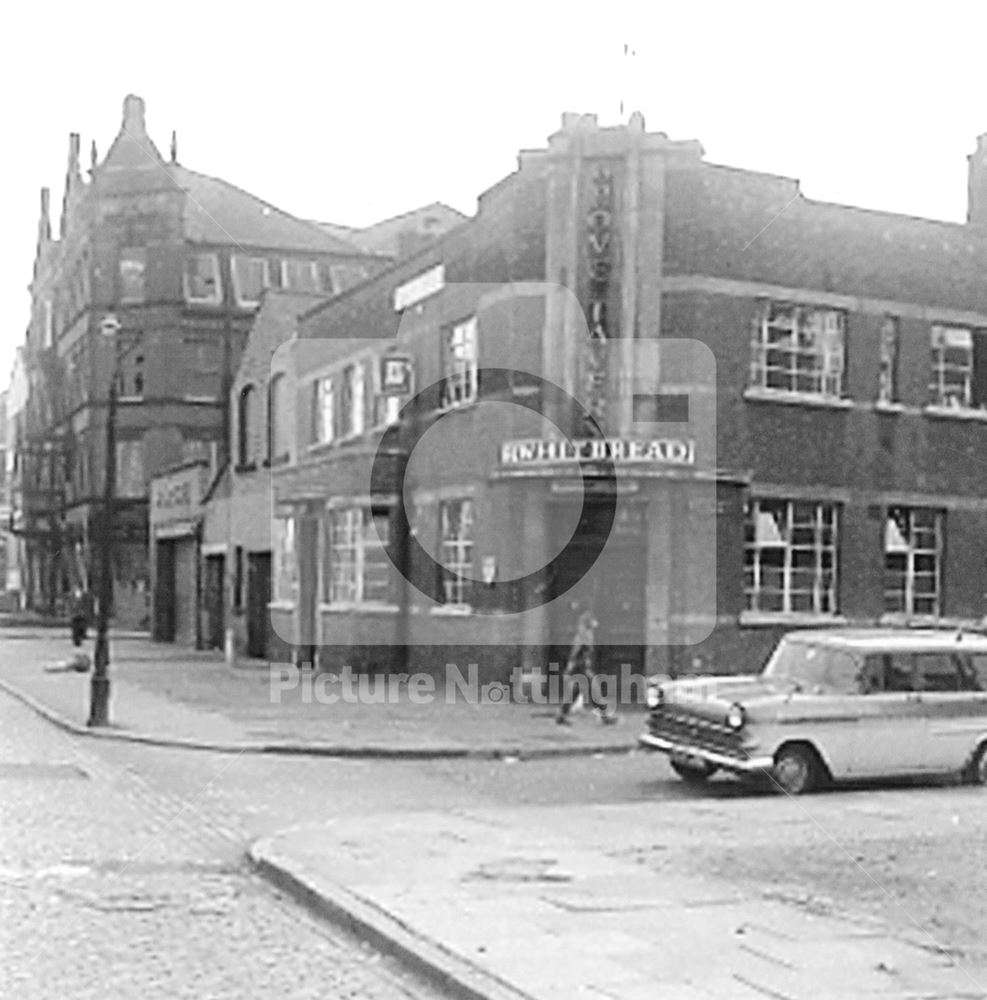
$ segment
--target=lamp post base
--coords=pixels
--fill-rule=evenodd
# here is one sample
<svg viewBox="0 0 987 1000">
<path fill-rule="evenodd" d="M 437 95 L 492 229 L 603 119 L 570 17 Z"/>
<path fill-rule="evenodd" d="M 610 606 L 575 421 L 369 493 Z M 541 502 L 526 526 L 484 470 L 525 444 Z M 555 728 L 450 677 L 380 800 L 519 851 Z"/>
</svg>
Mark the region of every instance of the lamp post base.
<svg viewBox="0 0 987 1000">
<path fill-rule="evenodd" d="M 102 727 L 109 725 L 109 707 L 110 681 L 109 677 L 94 674 L 91 679 L 90 713 L 87 723 L 88 727 Z"/>
</svg>

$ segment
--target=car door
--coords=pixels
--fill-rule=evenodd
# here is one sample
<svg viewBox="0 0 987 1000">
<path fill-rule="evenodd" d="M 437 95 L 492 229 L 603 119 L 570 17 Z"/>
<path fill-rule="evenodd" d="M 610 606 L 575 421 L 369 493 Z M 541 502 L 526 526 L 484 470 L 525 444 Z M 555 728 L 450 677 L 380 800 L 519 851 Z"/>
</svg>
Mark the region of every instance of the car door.
<svg viewBox="0 0 987 1000">
<path fill-rule="evenodd" d="M 960 650 L 916 653 L 917 677 L 926 724 L 925 744 L 928 769 L 947 771 L 960 769 L 987 731 L 987 693 L 970 656 Z"/>
<path fill-rule="evenodd" d="M 856 700 L 858 721 L 856 725 L 852 773 L 857 776 L 876 776 L 915 773 L 926 769 L 926 724 L 920 694 L 916 689 L 914 655 L 895 651 L 867 655 L 861 677 L 861 696 Z"/>
</svg>

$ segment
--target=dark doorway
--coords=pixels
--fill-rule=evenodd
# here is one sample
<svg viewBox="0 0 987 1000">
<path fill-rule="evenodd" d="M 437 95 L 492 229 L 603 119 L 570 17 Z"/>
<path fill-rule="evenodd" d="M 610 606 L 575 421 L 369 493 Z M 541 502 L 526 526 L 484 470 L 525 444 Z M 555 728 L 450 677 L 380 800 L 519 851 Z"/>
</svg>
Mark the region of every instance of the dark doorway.
<svg viewBox="0 0 987 1000">
<path fill-rule="evenodd" d="M 225 622 L 224 617 L 224 593 L 225 559 L 224 555 L 209 555 L 205 561 L 205 588 L 204 599 L 206 615 L 206 627 L 205 642 L 208 649 L 222 649 L 224 645 Z"/>
<path fill-rule="evenodd" d="M 270 610 L 268 606 L 272 599 L 272 584 L 271 552 L 248 553 L 247 592 L 247 655 L 256 658 L 267 658 L 269 653 L 270 627 Z"/>
<path fill-rule="evenodd" d="M 169 540 L 156 542 L 156 563 L 154 605 L 154 640 L 174 643 L 176 631 L 176 617 L 175 542 Z"/>
<path fill-rule="evenodd" d="M 573 635 L 580 608 L 592 606 L 599 623 L 596 634 L 598 670 L 617 676 L 625 663 L 631 672 L 641 672 L 644 662 L 647 537 L 644 504 L 619 502 L 605 548 L 591 570 L 573 585 L 585 565 L 585 552 L 593 545 L 593 539 L 606 531 L 608 517 L 605 505 L 589 501 L 584 508 L 579 536 L 573 542 L 554 579 L 553 596 L 563 595 L 551 608 L 553 636 Z M 556 644 L 551 650 L 553 660 L 564 665 L 570 647 Z M 575 518 L 551 517 L 550 523 L 571 526 Z M 569 538 L 553 538 L 554 551 L 560 551 Z"/>
</svg>

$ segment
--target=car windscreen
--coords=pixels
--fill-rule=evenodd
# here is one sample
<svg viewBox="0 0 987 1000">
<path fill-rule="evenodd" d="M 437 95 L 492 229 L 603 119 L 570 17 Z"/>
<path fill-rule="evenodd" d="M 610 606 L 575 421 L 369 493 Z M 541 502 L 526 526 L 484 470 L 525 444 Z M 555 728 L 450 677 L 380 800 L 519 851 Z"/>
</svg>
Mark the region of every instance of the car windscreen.
<svg viewBox="0 0 987 1000">
<path fill-rule="evenodd" d="M 766 679 L 792 682 L 804 687 L 814 687 L 827 685 L 828 673 L 831 663 L 831 650 L 824 646 L 806 642 L 783 639 L 776 648 L 762 672 L 762 676 Z"/>
</svg>

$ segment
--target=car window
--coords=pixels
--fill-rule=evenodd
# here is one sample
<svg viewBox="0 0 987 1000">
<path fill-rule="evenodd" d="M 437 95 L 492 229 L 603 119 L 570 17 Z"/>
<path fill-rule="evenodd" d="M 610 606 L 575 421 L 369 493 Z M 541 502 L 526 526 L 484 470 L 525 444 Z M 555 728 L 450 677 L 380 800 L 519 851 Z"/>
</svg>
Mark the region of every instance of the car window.
<svg viewBox="0 0 987 1000">
<path fill-rule="evenodd" d="M 960 690 L 959 656 L 946 652 L 926 652 L 916 654 L 916 658 L 922 690 L 932 692 L 955 692 Z"/>
<path fill-rule="evenodd" d="M 847 652 L 835 650 L 829 654 L 827 667 L 824 677 L 824 684 L 826 688 L 835 693 L 844 694 L 859 692 L 859 678 L 861 670 L 859 662 Z"/>
<path fill-rule="evenodd" d="M 914 677 L 914 659 L 912 654 L 898 652 L 882 654 L 881 658 L 884 666 L 884 683 L 883 690 L 887 692 L 910 692 L 915 690 Z"/>
<path fill-rule="evenodd" d="M 987 654 L 975 654 L 968 657 L 972 675 L 975 685 L 975 690 L 987 691 Z"/>
<path fill-rule="evenodd" d="M 865 657 L 864 665 L 860 673 L 859 682 L 860 693 L 867 694 L 883 691 L 884 687 L 885 664 L 883 655 L 869 655 Z"/>
</svg>

